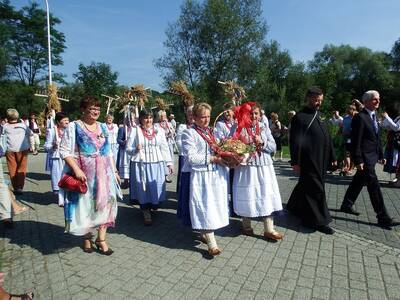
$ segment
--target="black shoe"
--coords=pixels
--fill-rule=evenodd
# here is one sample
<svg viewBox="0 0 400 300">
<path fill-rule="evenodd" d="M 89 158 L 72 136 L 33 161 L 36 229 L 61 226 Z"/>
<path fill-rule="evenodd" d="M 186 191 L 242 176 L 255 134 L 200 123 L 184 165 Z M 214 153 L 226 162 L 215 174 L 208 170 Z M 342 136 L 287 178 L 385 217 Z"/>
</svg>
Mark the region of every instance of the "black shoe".
<svg viewBox="0 0 400 300">
<path fill-rule="evenodd" d="M 114 251 L 110 248 L 108 246 L 108 250 L 106 251 L 105 252 L 102 244 L 103 242 L 104 244 L 105 240 L 100 240 L 96 239 L 95 242 L 95 246 L 97 247 L 98 253 L 102 254 L 103 255 L 110 256 Z"/>
<path fill-rule="evenodd" d="M 3 224 L 6 229 L 13 229 L 14 227 L 14 223 L 11 219 L 7 219 L 3 221 Z"/>
<path fill-rule="evenodd" d="M 394 221 L 395 220 L 388 218 L 390 219 L 378 219 L 378 225 L 384 229 L 389 230 L 393 229 L 392 228 L 392 227 L 400 225 L 400 222 Z"/>
<path fill-rule="evenodd" d="M 328 235 L 331 235 L 335 233 L 334 229 L 333 229 L 330 227 L 326 225 L 322 225 L 324 226 L 319 226 L 315 228 L 318 231 Z"/>
<path fill-rule="evenodd" d="M 14 195 L 23 195 L 23 191 L 18 189 L 19 190 L 15 190 L 13 191 Z"/>
<path fill-rule="evenodd" d="M 344 206 L 342 205 L 340 209 L 340 211 L 346 213 L 351 214 L 357 216 L 361 215 L 360 214 L 360 213 L 356 211 L 353 207 L 349 206 Z"/>
</svg>

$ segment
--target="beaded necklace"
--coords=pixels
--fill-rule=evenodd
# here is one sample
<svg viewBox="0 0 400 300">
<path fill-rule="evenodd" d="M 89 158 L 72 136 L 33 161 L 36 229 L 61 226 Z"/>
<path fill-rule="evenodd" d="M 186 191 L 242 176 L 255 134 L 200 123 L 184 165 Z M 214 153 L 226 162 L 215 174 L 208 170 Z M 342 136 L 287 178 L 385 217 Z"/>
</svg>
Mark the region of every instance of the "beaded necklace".
<svg viewBox="0 0 400 300">
<path fill-rule="evenodd" d="M 152 129 L 153 129 L 151 134 L 147 133 L 149 132 L 141 126 L 140 127 L 144 137 L 149 140 L 150 140 L 154 139 L 157 133 L 157 132 L 154 128 L 153 126 Z"/>
<path fill-rule="evenodd" d="M 211 132 L 210 128 L 201 128 L 195 124 L 194 123 L 193 127 L 196 131 L 203 139 L 203 140 L 207 142 L 207 143 L 214 152 L 218 152 L 219 150 L 216 140 L 212 132 Z"/>
<path fill-rule="evenodd" d="M 249 136 L 253 141 L 254 143 L 255 139 L 255 136 L 260 135 L 260 129 L 258 121 L 255 126 L 249 127 L 246 128 L 247 133 Z M 254 128 L 254 133 L 253 131 Z"/>
</svg>

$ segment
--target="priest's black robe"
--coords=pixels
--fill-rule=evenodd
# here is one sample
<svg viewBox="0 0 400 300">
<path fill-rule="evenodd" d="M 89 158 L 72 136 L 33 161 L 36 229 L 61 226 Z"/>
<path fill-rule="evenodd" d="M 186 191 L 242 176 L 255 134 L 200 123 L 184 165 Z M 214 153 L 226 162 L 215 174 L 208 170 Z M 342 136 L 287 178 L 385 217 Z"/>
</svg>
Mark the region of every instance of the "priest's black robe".
<svg viewBox="0 0 400 300">
<path fill-rule="evenodd" d="M 299 181 L 293 191 L 287 205 L 287 209 L 294 214 L 301 218 L 304 224 L 313 227 L 328 225 L 332 220 L 326 203 L 325 186 L 325 178 L 328 167 L 335 160 L 335 156 L 331 138 L 326 125 L 321 119 L 318 111 L 307 107 L 293 117 L 291 122 L 290 141 L 291 165 L 300 165 L 300 171 Z M 316 117 L 307 131 L 307 128 L 316 112 Z"/>
</svg>

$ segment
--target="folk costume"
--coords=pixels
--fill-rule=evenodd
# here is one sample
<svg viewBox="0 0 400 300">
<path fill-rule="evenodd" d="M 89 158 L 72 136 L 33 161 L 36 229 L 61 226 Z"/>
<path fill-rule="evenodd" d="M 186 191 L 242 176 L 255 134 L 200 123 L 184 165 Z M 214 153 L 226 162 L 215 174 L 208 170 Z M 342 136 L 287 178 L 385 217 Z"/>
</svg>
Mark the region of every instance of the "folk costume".
<svg viewBox="0 0 400 300">
<path fill-rule="evenodd" d="M 236 125 L 233 119 L 231 122 L 229 122 L 225 120 L 221 120 L 223 121 L 218 121 L 215 126 L 214 132 L 215 138 L 219 141 L 225 140 L 226 139 L 232 137 L 235 132 L 236 128 Z"/>
<path fill-rule="evenodd" d="M 218 249 L 214 236 L 214 231 L 229 224 L 228 193 L 228 185 L 229 175 L 228 168 L 211 162 L 211 157 L 214 153 L 213 147 L 216 142 L 215 138 L 209 128 L 204 129 L 194 125 L 182 133 L 182 143 L 183 153 L 187 161 L 187 166 L 190 171 L 190 193 L 189 206 L 191 223 L 193 229 L 201 231 L 206 239 L 210 251 L 214 249 Z"/>
<path fill-rule="evenodd" d="M 192 126 L 189 124 L 180 124 L 177 129 L 176 142 L 179 151 L 177 181 L 177 191 L 178 197 L 177 212 L 177 216 L 181 221 L 182 225 L 187 226 L 191 226 L 190 214 L 189 209 L 190 187 L 190 167 L 186 157 L 184 156 L 182 144 L 182 134 Z"/>
<path fill-rule="evenodd" d="M 175 136 L 176 134 L 174 129 L 170 122 L 166 121 L 162 121 L 155 124 L 154 125 L 157 130 L 163 130 L 165 134 L 166 140 L 168 144 L 169 149 L 171 158 L 175 157 L 174 156 L 174 152 Z"/>
<path fill-rule="evenodd" d="M 105 125 L 97 122 L 97 130 L 94 132 L 87 129 L 83 122 L 77 121 L 70 123 L 65 132 L 61 141 L 60 148 L 60 155 L 63 159 L 73 156 L 79 166 L 86 176 L 88 191 L 84 194 L 64 190 L 60 195 L 64 195 L 64 209 L 66 221 L 66 231 L 74 235 L 83 235 L 91 233 L 97 229 L 111 227 L 115 226 L 115 221 L 117 214 L 117 200 L 122 198 L 122 194 L 118 184 L 113 165 L 114 161 L 108 134 L 108 130 Z M 70 167 L 66 164 L 64 168 L 64 172 L 70 172 Z"/>
<path fill-rule="evenodd" d="M 126 143 L 127 145 L 129 135 L 130 135 L 134 128 L 134 127 L 129 126 L 126 125 L 119 127 L 117 137 L 118 148 L 117 163 L 117 168 L 121 179 L 129 179 L 129 175 L 130 159 L 131 159 L 130 155 L 126 151 Z"/>
<path fill-rule="evenodd" d="M 237 128 L 237 124 L 233 118 L 230 122 L 224 119 L 222 120 L 217 122 L 216 124 L 213 132 L 218 142 L 231 138 L 234 134 Z M 234 174 L 235 171 L 232 167 L 229 171 L 229 189 L 228 187 L 229 195 L 229 204 L 230 216 L 232 217 L 236 217 L 238 216 L 234 213 L 232 195 L 232 189 Z"/>
<path fill-rule="evenodd" d="M 114 158 L 115 164 L 117 161 L 118 151 L 119 145 L 117 141 L 118 133 L 119 130 L 118 125 L 113 123 L 109 124 L 105 123 L 106 126 L 108 130 L 108 134 L 110 142 L 111 148 L 112 153 Z"/>
<path fill-rule="evenodd" d="M 262 217 L 264 222 L 264 236 L 268 238 L 280 239 L 284 236 L 274 230 L 273 221 L 273 214 L 282 210 L 282 203 L 277 180 L 272 162 L 271 155 L 276 149 L 276 145 L 269 128 L 260 122 L 243 129 L 239 132 L 239 138 L 247 144 L 255 144 L 255 136 L 260 136 L 263 143 L 257 147 L 257 152 L 252 155 L 248 160 L 240 165 L 236 168 L 233 183 L 233 205 L 235 213 L 243 218 L 243 234 L 252 235 L 251 218 Z"/>
<path fill-rule="evenodd" d="M 44 148 L 48 154 L 49 158 L 47 161 L 46 170 L 50 170 L 51 180 L 51 184 L 53 192 L 59 196 L 58 202 L 59 206 L 64 206 L 63 196 L 59 195 L 59 190 L 58 183 L 61 179 L 61 175 L 63 171 L 65 163 L 63 159 L 61 158 L 60 153 L 60 144 L 65 131 L 66 130 L 56 125 L 51 128 L 47 128 L 46 133 L 46 141 L 44 145 Z"/>
<path fill-rule="evenodd" d="M 140 208 L 144 211 L 146 220 L 150 209 L 156 210 L 159 206 L 166 198 L 166 189 L 165 174 L 166 166 L 172 166 L 172 160 L 164 131 L 157 129 L 153 126 L 147 129 L 141 126 L 137 126 L 130 134 L 126 148 L 127 153 L 131 155 L 130 170 L 130 200 L 137 199 L 140 204 Z M 137 145 L 141 145 L 142 150 L 137 150 Z"/>
</svg>

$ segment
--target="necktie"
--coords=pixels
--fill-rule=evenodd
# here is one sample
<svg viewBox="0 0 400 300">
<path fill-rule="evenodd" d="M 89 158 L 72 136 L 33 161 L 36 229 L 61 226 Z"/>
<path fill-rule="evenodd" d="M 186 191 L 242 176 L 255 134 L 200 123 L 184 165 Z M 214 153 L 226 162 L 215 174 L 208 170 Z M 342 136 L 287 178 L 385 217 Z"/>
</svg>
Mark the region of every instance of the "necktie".
<svg viewBox="0 0 400 300">
<path fill-rule="evenodd" d="M 378 124 L 376 120 L 376 116 L 374 112 L 372 115 L 372 117 L 373 123 L 376 135 L 378 132 Z"/>
</svg>

